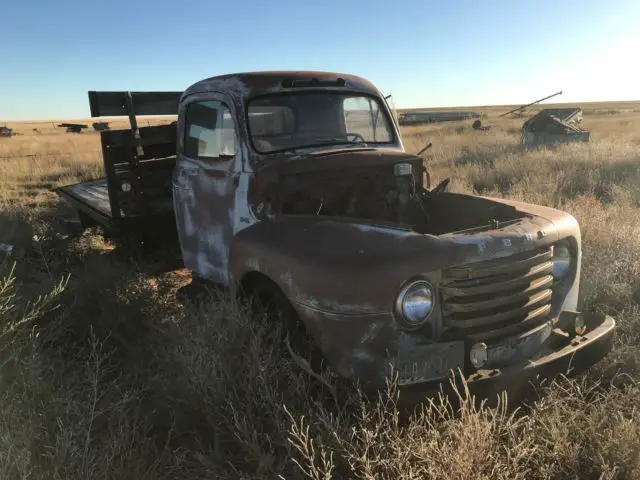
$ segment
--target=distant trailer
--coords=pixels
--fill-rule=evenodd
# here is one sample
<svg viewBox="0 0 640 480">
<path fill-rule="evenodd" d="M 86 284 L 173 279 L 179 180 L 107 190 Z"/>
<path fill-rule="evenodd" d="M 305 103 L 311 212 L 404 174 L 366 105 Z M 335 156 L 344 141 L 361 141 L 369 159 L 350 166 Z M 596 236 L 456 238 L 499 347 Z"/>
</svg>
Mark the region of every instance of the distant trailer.
<svg viewBox="0 0 640 480">
<path fill-rule="evenodd" d="M 444 111 L 430 111 L 428 112 L 406 112 L 399 115 L 399 121 L 400 125 L 405 125 L 420 124 L 436 122 L 457 121 L 480 118 L 480 114 L 475 112 Z"/>
</svg>

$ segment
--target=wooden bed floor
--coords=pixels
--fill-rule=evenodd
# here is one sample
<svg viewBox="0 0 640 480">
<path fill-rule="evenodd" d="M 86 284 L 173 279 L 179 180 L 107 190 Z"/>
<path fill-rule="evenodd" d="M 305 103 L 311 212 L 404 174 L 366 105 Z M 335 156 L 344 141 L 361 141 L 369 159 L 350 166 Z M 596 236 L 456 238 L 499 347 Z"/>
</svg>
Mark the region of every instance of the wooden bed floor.
<svg viewBox="0 0 640 480">
<path fill-rule="evenodd" d="M 59 189 L 65 192 L 90 206 L 96 210 L 110 217 L 111 217 L 111 212 L 106 178 L 99 180 L 80 183 L 63 187 Z"/>
</svg>

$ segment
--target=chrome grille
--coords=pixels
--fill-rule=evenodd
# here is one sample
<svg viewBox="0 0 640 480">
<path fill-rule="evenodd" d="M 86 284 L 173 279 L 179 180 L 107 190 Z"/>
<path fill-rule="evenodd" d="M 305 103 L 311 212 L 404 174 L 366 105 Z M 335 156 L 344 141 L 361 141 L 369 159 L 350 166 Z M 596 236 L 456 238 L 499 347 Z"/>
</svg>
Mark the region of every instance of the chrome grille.
<svg viewBox="0 0 640 480">
<path fill-rule="evenodd" d="M 551 310 L 553 276 L 552 271 L 553 247 L 546 247 L 503 258 L 453 267 L 444 271 L 440 289 L 444 325 L 447 336 L 462 337 L 475 341 L 498 339 L 532 329 L 548 320 Z"/>
</svg>

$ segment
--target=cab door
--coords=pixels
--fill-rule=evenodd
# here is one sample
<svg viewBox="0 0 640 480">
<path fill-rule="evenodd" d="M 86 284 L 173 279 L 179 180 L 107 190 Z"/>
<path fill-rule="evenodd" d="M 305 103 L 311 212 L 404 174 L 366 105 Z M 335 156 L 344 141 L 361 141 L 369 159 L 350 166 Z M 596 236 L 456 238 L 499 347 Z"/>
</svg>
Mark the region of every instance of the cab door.
<svg viewBox="0 0 640 480">
<path fill-rule="evenodd" d="M 179 240 L 184 264 L 198 277 L 226 286 L 229 281 L 228 267 L 229 249 L 233 234 L 234 204 L 237 174 L 241 171 L 241 164 L 238 160 L 238 144 L 234 118 L 230 105 L 223 96 L 212 94 L 197 94 L 181 104 L 178 125 L 179 134 L 176 167 L 173 173 L 173 200 Z"/>
</svg>

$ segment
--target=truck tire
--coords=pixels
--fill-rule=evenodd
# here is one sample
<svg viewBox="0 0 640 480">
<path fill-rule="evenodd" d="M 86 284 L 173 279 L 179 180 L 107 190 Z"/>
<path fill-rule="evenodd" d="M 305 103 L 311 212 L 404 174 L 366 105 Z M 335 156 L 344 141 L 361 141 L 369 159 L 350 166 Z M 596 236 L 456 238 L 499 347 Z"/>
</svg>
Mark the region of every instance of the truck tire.
<svg viewBox="0 0 640 480">
<path fill-rule="evenodd" d="M 243 290 L 243 295 L 256 307 L 265 313 L 269 321 L 283 322 L 282 334 L 279 340 L 284 352 L 288 353 L 285 342 L 288 335 L 290 347 L 295 354 L 308 361 L 313 371 L 317 373 L 322 372 L 326 364 L 319 349 L 303 323 L 299 318 L 289 300 L 275 283 L 265 277 L 261 277 L 251 282 Z"/>
</svg>

